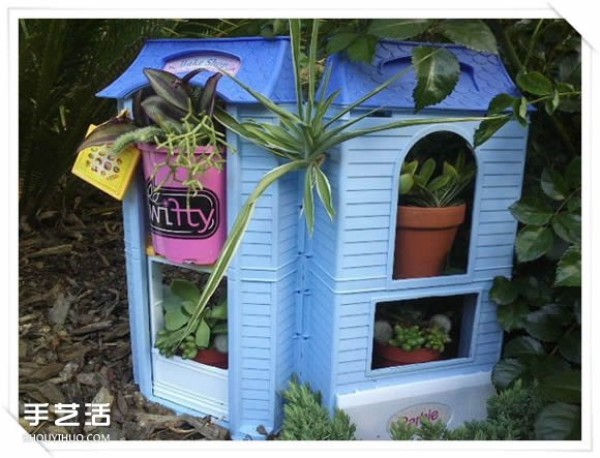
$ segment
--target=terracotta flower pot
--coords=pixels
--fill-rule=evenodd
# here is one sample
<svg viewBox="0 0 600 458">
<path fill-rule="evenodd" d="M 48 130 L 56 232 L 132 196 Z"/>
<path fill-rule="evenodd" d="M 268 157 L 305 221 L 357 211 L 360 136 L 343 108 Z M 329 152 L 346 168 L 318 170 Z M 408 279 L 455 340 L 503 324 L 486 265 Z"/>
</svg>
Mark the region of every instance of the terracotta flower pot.
<svg viewBox="0 0 600 458">
<path fill-rule="evenodd" d="M 379 367 L 390 367 L 402 365 L 415 364 L 433 361 L 440 359 L 441 355 L 441 352 L 432 349 L 422 348 L 411 351 L 406 351 L 400 348 L 388 345 L 385 345 L 375 342 L 375 349 L 377 361 Z"/>
<path fill-rule="evenodd" d="M 448 256 L 451 250 L 459 227 L 465 220 L 466 204 L 458 206 L 438 208 L 428 208 L 405 206 L 398 206 L 395 251 L 395 257 L 394 278 L 417 278 L 437 276 L 442 273 Z"/>
<path fill-rule="evenodd" d="M 228 353 L 222 353 L 212 348 L 203 350 L 199 350 L 194 360 L 200 363 L 207 365 L 224 369 L 228 369 Z"/>
</svg>

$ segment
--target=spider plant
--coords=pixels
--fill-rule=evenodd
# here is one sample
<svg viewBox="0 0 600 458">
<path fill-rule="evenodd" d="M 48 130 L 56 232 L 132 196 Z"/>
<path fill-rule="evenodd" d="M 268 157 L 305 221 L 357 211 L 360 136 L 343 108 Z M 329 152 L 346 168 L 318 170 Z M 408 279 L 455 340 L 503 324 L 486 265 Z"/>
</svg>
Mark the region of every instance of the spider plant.
<svg viewBox="0 0 600 458">
<path fill-rule="evenodd" d="M 333 114 L 332 110 L 339 94 L 336 92 L 326 97 L 318 97 L 318 93 L 326 95 L 332 69 L 326 69 L 322 77 L 321 87 L 325 89 L 317 93 L 317 48 L 319 29 L 319 20 L 313 20 L 309 46 L 307 76 L 307 97 L 303 95 L 300 60 L 301 50 L 301 20 L 290 20 L 290 34 L 296 89 L 296 104 L 294 112 L 279 106 L 232 75 L 227 75 L 253 96 L 260 104 L 277 118 L 278 124 L 266 123 L 252 120 L 239 122 L 223 110 L 216 109 L 215 118 L 233 132 L 280 158 L 284 162 L 264 175 L 241 208 L 227 240 L 186 327 L 171 335 L 163 344 L 161 350 L 166 355 L 172 354 L 181 342 L 195 331 L 204 310 L 226 272 L 238 249 L 255 210 L 259 198 L 275 182 L 290 173 L 301 171 L 305 173 L 304 184 L 303 211 L 309 232 L 313 232 L 315 221 L 315 191 L 331 219 L 335 216 L 330 183 L 322 168 L 328 157 L 328 151 L 348 140 L 381 131 L 424 124 L 481 121 L 485 118 L 468 118 L 420 119 L 397 121 L 366 128 L 356 127 L 358 123 L 380 109 L 371 110 L 351 120 L 344 119 L 346 115 L 388 87 L 409 71 L 402 71 L 380 85 L 371 92 Z M 434 50 L 422 59 L 414 59 L 418 63 L 430 59 L 438 50 Z"/>
</svg>

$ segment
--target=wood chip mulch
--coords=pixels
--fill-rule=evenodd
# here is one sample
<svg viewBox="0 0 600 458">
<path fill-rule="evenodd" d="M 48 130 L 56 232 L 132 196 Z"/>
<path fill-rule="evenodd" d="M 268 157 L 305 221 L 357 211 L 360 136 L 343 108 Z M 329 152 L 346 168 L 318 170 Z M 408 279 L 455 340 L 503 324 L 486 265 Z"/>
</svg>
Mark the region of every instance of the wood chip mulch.
<svg viewBox="0 0 600 458">
<path fill-rule="evenodd" d="M 146 400 L 133 380 L 129 334 L 128 309 L 121 209 L 114 201 L 95 201 L 64 212 L 48 211 L 39 215 L 39 225 L 35 228 L 21 220 L 19 243 L 19 405 L 22 426 L 30 433 L 86 434 L 91 433 L 109 434 L 111 440 L 220 440 L 228 438 L 228 431 L 212 423 L 208 419 L 177 415 L 171 410 Z M 61 403 L 91 403 L 110 403 L 111 426 L 85 426 L 83 409 L 79 426 L 56 426 L 55 405 Z M 49 403 L 48 418 L 35 427 L 23 418 L 25 403 Z"/>
</svg>

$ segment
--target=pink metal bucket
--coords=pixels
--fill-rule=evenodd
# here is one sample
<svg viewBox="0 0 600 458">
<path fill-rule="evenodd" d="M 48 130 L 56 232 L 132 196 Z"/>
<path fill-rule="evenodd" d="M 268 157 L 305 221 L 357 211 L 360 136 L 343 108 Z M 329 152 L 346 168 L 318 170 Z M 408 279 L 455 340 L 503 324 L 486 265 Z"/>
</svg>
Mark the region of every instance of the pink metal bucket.
<svg viewBox="0 0 600 458">
<path fill-rule="evenodd" d="M 195 195 L 190 194 L 188 203 L 188 188 L 172 178 L 167 179 L 170 171 L 168 167 L 156 167 L 167 159 L 167 152 L 149 144 L 141 144 L 137 146 L 143 153 L 143 167 L 146 186 L 150 228 L 154 250 L 158 254 L 175 263 L 191 263 L 203 265 L 214 264 L 218 258 L 227 236 L 226 214 L 226 170 L 210 169 L 202 176 L 203 189 Z M 176 173 L 176 180 L 184 181 L 187 171 L 179 168 Z M 209 147 L 200 147 L 195 154 L 204 154 L 210 151 Z"/>
</svg>

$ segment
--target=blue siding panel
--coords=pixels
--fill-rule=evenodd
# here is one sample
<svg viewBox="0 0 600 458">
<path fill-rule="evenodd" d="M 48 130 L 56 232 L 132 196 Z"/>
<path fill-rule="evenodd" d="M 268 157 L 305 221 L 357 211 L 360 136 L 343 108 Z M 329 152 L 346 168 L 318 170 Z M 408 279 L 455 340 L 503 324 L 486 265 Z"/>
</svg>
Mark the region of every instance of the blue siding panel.
<svg viewBox="0 0 600 458">
<path fill-rule="evenodd" d="M 508 209 L 520 196 L 524 163 L 525 131 L 511 122 L 495 138 L 477 151 L 478 177 L 468 272 L 460 283 L 455 283 L 453 277 L 415 280 L 390 282 L 391 268 L 389 254 L 394 245 L 393 235 L 397 198 L 397 174 L 404 156 L 415 140 L 414 136 L 393 136 L 388 133 L 347 142 L 331 158 L 338 161 L 341 174 L 335 177 L 335 186 L 341 196 L 336 221 L 329 225 L 318 225 L 313 240 L 315 273 L 326 272 L 313 285 L 310 306 L 312 312 L 318 311 L 322 322 L 313 324 L 311 330 L 312 346 L 320 351 L 308 352 L 307 359 L 317 368 L 307 372 L 310 382 L 316 381 L 321 390 L 326 379 L 320 371 L 334 370 L 327 392 L 402 383 L 409 378 L 441 377 L 445 373 L 489 370 L 500 355 L 502 331 L 496 320 L 496 306 L 486 299 L 493 277 L 499 274 L 510 275 L 517 224 Z M 382 294 L 401 299 L 404 284 L 413 297 L 430 296 L 436 288 L 442 288 L 446 294 L 466 294 L 470 292 L 479 294 L 479 301 L 471 321 L 473 336 L 466 335 L 471 344 L 470 357 L 446 361 L 441 366 L 419 367 L 419 371 L 404 370 L 396 374 L 370 370 L 373 317 L 372 304 Z M 454 130 L 471 139 L 476 125 L 470 124 Z M 323 310 L 323 301 L 332 294 L 337 312 Z M 370 278 L 369 289 L 362 289 L 360 278 Z M 323 217 L 317 213 L 317 223 L 326 222 Z M 424 129 L 413 128 L 412 133 L 416 135 Z M 365 124 L 372 125 L 379 121 L 365 120 Z M 331 344 L 334 354 L 325 353 Z M 325 358 L 331 358 L 331 366 Z"/>
</svg>

